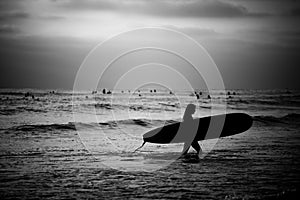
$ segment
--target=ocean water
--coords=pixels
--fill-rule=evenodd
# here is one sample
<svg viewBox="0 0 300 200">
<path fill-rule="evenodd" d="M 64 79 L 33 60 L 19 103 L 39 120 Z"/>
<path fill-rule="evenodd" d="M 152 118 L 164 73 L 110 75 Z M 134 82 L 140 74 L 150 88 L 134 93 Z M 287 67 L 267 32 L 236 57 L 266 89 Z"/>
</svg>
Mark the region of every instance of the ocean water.
<svg viewBox="0 0 300 200">
<path fill-rule="evenodd" d="M 78 92 L 58 90 L 53 93 L 49 90 L 19 89 L 0 89 L 0 199 L 68 199 L 72 198 L 85 199 L 272 199 L 289 199 L 299 194 L 300 173 L 300 91 L 292 90 L 232 90 L 224 92 L 216 90 L 211 93 L 211 99 L 207 98 L 207 91 L 202 91 L 199 100 L 189 92 L 177 91 L 171 94 L 163 88 L 151 93 L 148 88 L 139 92 L 117 91 L 105 95 L 100 92 L 93 94 L 89 91 Z M 217 140 L 199 142 L 204 152 L 200 156 L 200 161 L 196 163 L 187 163 L 180 159 L 174 160 L 174 156 L 181 152 L 183 144 L 160 145 L 147 143 L 139 152 L 132 152 L 142 144 L 142 135 L 147 131 L 166 124 L 180 121 L 188 103 L 194 103 L 197 107 L 194 117 L 200 117 L 215 114 L 239 112 L 246 113 L 252 116 L 254 120 L 253 126 L 246 132 Z"/>
</svg>

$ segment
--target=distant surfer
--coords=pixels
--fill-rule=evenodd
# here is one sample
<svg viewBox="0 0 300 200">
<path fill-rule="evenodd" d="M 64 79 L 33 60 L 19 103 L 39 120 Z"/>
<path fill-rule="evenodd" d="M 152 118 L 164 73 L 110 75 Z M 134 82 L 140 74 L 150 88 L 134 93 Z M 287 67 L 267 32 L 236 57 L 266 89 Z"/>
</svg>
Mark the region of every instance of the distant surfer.
<svg viewBox="0 0 300 200">
<path fill-rule="evenodd" d="M 192 115 L 194 114 L 196 110 L 196 106 L 193 104 L 188 104 L 183 117 L 183 123 L 188 126 L 189 126 L 189 124 L 193 123 L 193 119 Z M 200 146 L 197 141 L 198 140 L 194 140 L 192 143 L 186 142 L 185 141 L 184 146 L 182 151 L 182 155 L 186 155 L 191 145 L 197 152 L 198 155 L 202 150 Z M 190 133 L 185 133 L 188 134 Z"/>
</svg>

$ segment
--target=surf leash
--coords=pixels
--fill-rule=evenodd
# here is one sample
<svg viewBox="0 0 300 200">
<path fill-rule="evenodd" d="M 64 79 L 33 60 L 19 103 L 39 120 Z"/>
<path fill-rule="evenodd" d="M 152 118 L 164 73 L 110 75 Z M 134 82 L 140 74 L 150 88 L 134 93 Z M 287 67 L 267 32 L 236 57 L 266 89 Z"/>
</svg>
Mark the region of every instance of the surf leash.
<svg viewBox="0 0 300 200">
<path fill-rule="evenodd" d="M 146 141 L 144 141 L 142 145 L 133 151 L 133 153 L 134 153 L 140 149 L 145 145 Z"/>
</svg>

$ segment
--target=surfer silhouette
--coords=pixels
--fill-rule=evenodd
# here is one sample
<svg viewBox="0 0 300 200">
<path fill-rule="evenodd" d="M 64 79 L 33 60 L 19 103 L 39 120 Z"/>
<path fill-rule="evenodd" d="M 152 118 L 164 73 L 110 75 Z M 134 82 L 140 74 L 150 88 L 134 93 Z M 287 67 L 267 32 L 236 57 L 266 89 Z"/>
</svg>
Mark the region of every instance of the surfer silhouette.
<svg viewBox="0 0 300 200">
<path fill-rule="evenodd" d="M 196 110 L 196 106 L 193 104 L 188 104 L 183 117 L 183 122 L 187 127 L 193 123 L 193 119 L 192 115 L 194 114 Z M 200 146 L 197 141 L 198 140 L 194 140 L 192 143 L 186 142 L 185 141 L 184 146 L 182 151 L 182 155 L 186 155 L 191 145 L 197 152 L 198 155 L 202 150 Z M 186 133 L 184 134 L 188 134 L 190 133 Z"/>
</svg>

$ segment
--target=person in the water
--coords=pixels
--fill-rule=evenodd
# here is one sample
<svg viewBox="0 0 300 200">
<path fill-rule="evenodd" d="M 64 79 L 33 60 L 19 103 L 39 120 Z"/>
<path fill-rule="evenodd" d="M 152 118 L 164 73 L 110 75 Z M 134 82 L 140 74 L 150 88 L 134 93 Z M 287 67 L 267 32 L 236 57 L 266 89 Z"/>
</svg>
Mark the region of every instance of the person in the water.
<svg viewBox="0 0 300 200">
<path fill-rule="evenodd" d="M 196 106 L 193 104 L 188 104 L 183 117 L 183 123 L 186 123 L 188 126 L 188 124 L 193 122 L 193 117 L 191 116 L 195 113 L 196 109 Z M 198 155 L 202 150 L 199 144 L 198 145 L 198 141 L 194 140 L 191 144 L 188 142 L 184 143 L 184 146 L 182 151 L 182 155 L 186 155 L 191 145 L 197 152 Z"/>
</svg>

